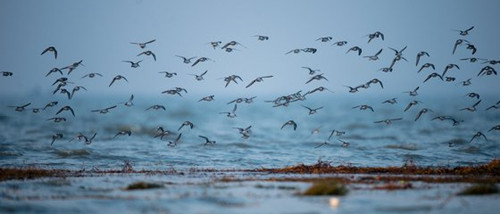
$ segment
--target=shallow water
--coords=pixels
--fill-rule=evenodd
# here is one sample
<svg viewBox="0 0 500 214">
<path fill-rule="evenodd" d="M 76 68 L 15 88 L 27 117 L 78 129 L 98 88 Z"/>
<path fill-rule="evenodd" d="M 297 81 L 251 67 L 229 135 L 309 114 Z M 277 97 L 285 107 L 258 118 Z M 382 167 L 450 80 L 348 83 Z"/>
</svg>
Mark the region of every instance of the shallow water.
<svg viewBox="0 0 500 214">
<path fill-rule="evenodd" d="M 287 107 L 272 107 L 272 103 L 263 102 L 280 96 L 257 97 L 252 104 L 238 103 L 237 118 L 229 118 L 219 112 L 230 111 L 234 106 L 225 104 L 237 97 L 217 97 L 213 102 L 197 102 L 202 96 L 187 94 L 182 97 L 152 97 L 136 95 L 133 107 L 127 107 L 121 104 L 107 114 L 94 113 L 90 110 L 108 107 L 127 100 L 127 96 L 99 97 L 84 97 L 69 101 L 61 100 L 59 105 L 36 114 L 30 111 L 16 112 L 11 108 L 5 107 L 0 108 L 0 167 L 33 165 L 49 168 L 76 169 L 112 169 L 121 168 L 124 162 L 128 162 L 136 169 L 188 169 L 192 168 L 241 169 L 251 169 L 265 167 L 280 167 L 302 163 L 314 163 L 319 159 L 336 164 L 350 164 L 356 166 L 401 166 L 407 159 L 424 166 L 451 166 L 484 163 L 500 155 L 499 131 L 487 131 L 500 120 L 500 110 L 484 110 L 488 103 L 494 103 L 497 98 L 483 96 L 483 103 L 476 112 L 458 111 L 472 104 L 474 100 L 439 97 L 415 97 L 423 102 L 404 113 L 403 109 L 412 98 L 400 96 L 397 105 L 381 104 L 382 101 L 391 97 L 350 96 L 319 92 L 304 100 L 292 103 Z M 56 115 L 68 118 L 68 122 L 56 123 L 48 121 L 64 104 L 74 107 L 76 118 L 67 111 Z M 450 115 L 465 122 L 453 127 L 451 121 L 431 120 L 437 115 Z M 80 132 L 89 137 L 97 131 L 96 137 L 89 146 L 74 138 Z M 252 133 L 248 139 L 243 139 L 234 127 L 246 127 L 252 125 Z M 333 138 L 324 146 L 314 148 L 326 141 L 332 129 L 346 131 L 345 135 Z M 42 107 L 50 100 L 58 100 L 53 97 L 30 99 L 33 107 Z M 154 137 L 159 125 L 173 133 L 162 140 Z M 8 105 L 26 102 L 26 97 L 3 98 Z M 395 121 L 390 125 L 373 123 L 375 121 L 402 116 L 402 121 Z M 365 103 L 373 106 L 375 112 L 358 110 L 351 107 Z M 485 133 L 489 141 L 477 138 L 468 143 L 477 130 Z M 299 125 L 295 132 L 290 126 L 279 129 L 290 118 Z M 180 141 L 176 147 L 168 147 L 168 141 L 173 141 L 179 132 L 183 134 Z M 414 121 L 419 110 L 424 107 L 434 110 Z M 313 115 L 309 115 L 308 110 L 300 105 L 314 107 L 325 106 Z M 186 119 L 193 122 L 195 127 L 177 130 Z M 167 110 L 144 110 L 154 104 L 163 104 Z M 203 145 L 204 140 L 197 135 L 206 136 L 217 142 L 213 145 Z M 132 136 L 114 136 L 119 130 L 132 130 Z M 56 133 L 63 133 L 63 139 L 58 139 L 51 145 L 51 136 Z M 339 139 L 349 142 L 349 147 L 343 147 Z M 313 129 L 318 129 L 319 133 L 313 133 Z"/>
</svg>

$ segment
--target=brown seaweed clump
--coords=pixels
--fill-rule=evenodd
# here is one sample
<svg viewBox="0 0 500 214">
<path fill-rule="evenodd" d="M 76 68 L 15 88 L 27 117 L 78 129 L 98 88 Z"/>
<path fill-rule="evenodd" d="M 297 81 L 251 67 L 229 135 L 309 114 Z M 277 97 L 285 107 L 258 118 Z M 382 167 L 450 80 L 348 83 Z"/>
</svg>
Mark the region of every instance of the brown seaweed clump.
<svg viewBox="0 0 500 214">
<path fill-rule="evenodd" d="M 129 185 L 124 189 L 127 190 L 142 190 L 147 189 L 162 188 L 163 186 L 159 184 L 143 182 L 136 182 Z"/>
<path fill-rule="evenodd" d="M 295 166 L 291 166 L 283 168 L 263 169 L 259 169 L 256 171 L 278 173 L 316 174 L 387 174 L 410 175 L 475 175 L 473 176 L 482 175 L 500 176 L 500 159 L 494 159 L 487 164 L 472 166 L 458 166 L 453 168 L 443 167 L 421 167 L 413 165 L 410 166 L 406 165 L 399 167 L 359 167 L 339 165 L 340 166 L 333 166 L 328 162 L 318 160 L 317 164 L 310 165 L 300 164 Z"/>
<path fill-rule="evenodd" d="M 499 192 L 499 191 L 498 187 L 494 184 L 490 183 L 483 183 L 479 184 L 475 184 L 468 187 L 457 194 L 460 195 L 481 195 L 494 194 Z"/>
<path fill-rule="evenodd" d="M 30 168 L 0 168 L 0 181 L 10 180 L 15 179 L 33 179 L 47 177 L 64 177 L 71 173 L 67 170 L 50 169 Z"/>
<path fill-rule="evenodd" d="M 348 190 L 344 183 L 343 183 L 338 180 L 333 180 L 329 179 L 331 180 L 323 180 L 314 182 L 313 185 L 304 192 L 303 195 L 308 196 L 333 195 L 338 196 L 342 196 L 347 194 Z"/>
</svg>

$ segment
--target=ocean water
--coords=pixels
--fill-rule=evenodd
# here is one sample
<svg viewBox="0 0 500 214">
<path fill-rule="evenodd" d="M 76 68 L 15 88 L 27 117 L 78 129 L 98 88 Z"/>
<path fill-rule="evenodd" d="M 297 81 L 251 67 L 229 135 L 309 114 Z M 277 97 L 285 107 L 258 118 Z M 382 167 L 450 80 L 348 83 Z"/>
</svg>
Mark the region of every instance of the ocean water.
<svg viewBox="0 0 500 214">
<path fill-rule="evenodd" d="M 67 101 L 61 99 L 57 106 L 35 113 L 31 113 L 30 107 L 41 107 L 57 97 L 4 97 L 0 111 L 0 167 L 37 166 L 47 168 L 70 169 L 120 169 L 126 161 L 136 169 L 172 169 L 180 170 L 196 168 L 205 169 L 249 169 L 291 166 L 300 163 L 311 164 L 320 159 L 335 165 L 372 166 L 402 166 L 407 160 L 422 166 L 450 166 L 480 164 L 500 156 L 500 131 L 488 131 L 500 121 L 500 111 L 496 109 L 485 111 L 488 106 L 496 102 L 497 97 L 483 95 L 481 104 L 475 112 L 459 111 L 477 101 L 463 96 L 459 99 L 445 96 L 410 97 L 406 94 L 398 95 L 398 104 L 381 104 L 385 100 L 393 97 L 365 96 L 324 92 L 319 92 L 307 96 L 307 100 L 294 102 L 286 107 L 273 107 L 273 103 L 265 102 L 274 99 L 280 95 L 269 95 L 257 96 L 252 103 L 237 103 L 236 118 L 229 118 L 219 112 L 231 111 L 235 105 L 226 103 L 238 97 L 217 97 L 211 102 L 197 102 L 202 96 L 185 93 L 183 97 L 147 96 L 135 95 L 134 106 L 128 107 L 119 103 L 127 101 L 128 96 L 85 96 L 72 100 L 70 106 L 74 109 L 75 117 L 65 110 L 56 116 L 67 117 L 67 122 L 56 123 L 49 121 Z M 464 121 L 454 127 L 450 121 L 431 120 L 438 115 L 448 115 Z M 7 106 L 21 104 L 29 99 L 32 104 L 26 111 L 18 112 Z M 244 127 L 252 126 L 250 136 L 245 140 L 235 127 Z M 76 137 L 79 132 L 89 137 L 97 133 L 91 144 L 87 145 Z M 154 137 L 159 126 L 173 133 L 161 139 Z M 104 115 L 90 110 L 105 108 L 113 105 L 119 105 Z M 351 108 L 361 104 L 368 104 L 374 108 L 374 112 Z M 423 102 L 404 112 L 406 105 L 413 99 Z M 290 126 L 281 127 L 287 120 L 294 120 L 298 126 L 296 131 Z M 163 104 L 167 110 L 144 110 L 155 104 Z M 373 121 L 403 117 L 389 125 Z M 193 130 L 185 127 L 177 130 L 186 119 L 194 124 Z M 433 109 L 415 121 L 418 113 L 423 107 Z M 327 140 L 333 129 L 346 132 L 341 136 L 335 136 Z M 311 116 L 303 105 L 314 108 L 324 106 Z M 206 145 L 200 135 L 216 140 L 215 144 Z M 469 142 L 477 131 L 484 133 L 488 140 L 481 137 Z M 131 130 L 131 136 L 115 136 L 120 130 Z M 176 146 L 168 146 L 168 141 L 174 141 L 180 132 L 182 136 Z M 51 146 L 52 136 L 57 133 L 63 134 L 63 139 L 57 139 Z M 348 147 L 342 146 L 341 140 L 349 143 Z"/>
</svg>

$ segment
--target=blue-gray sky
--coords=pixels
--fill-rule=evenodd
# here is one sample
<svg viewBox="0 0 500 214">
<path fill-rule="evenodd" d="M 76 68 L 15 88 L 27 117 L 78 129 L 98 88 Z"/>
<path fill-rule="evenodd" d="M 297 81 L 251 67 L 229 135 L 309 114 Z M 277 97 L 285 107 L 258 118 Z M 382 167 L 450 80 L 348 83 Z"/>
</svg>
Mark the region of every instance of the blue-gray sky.
<svg viewBox="0 0 500 214">
<path fill-rule="evenodd" d="M 373 78 L 380 78 L 385 84 L 384 92 L 400 93 L 420 85 L 423 93 L 455 91 L 458 85 L 436 81 L 422 82 L 431 71 L 427 70 L 417 74 L 418 68 L 414 66 L 416 52 L 427 50 L 432 56 L 422 61 L 436 64 L 436 72 L 441 73 L 447 64 L 454 63 L 461 65 L 461 71 L 451 71 L 458 81 L 473 77 L 474 90 L 480 92 L 499 92 L 498 76 L 475 77 L 483 65 L 467 63 L 458 59 L 472 56 L 464 47 L 460 47 L 455 55 L 450 54 L 455 40 L 461 38 L 453 29 L 464 29 L 475 26 L 466 38 L 478 48 L 475 57 L 500 60 L 499 47 L 500 29 L 494 24 L 499 18 L 500 1 L 346 1 L 232 1 L 189 1 L 112 0 L 106 1 L 95 0 L 75 1 L 50 0 L 44 1 L 29 0 L 15 1 L 0 1 L 0 70 L 14 72 L 12 78 L 0 77 L 0 94 L 24 94 L 38 92 L 48 95 L 53 88 L 49 85 L 60 75 L 44 76 L 52 67 L 63 67 L 82 59 L 85 67 L 79 67 L 69 76 L 70 80 L 89 89 L 89 94 L 106 93 L 140 94 L 145 93 L 159 95 L 161 91 L 180 86 L 198 94 L 237 94 L 246 95 L 268 93 L 279 95 L 324 86 L 338 93 L 348 93 L 344 85 L 359 85 Z M 388 47 L 399 49 L 408 46 L 404 53 L 409 62 L 399 62 L 392 73 L 383 73 L 377 70 L 390 64 L 395 54 Z M 227 53 L 219 49 L 214 50 L 206 43 L 219 40 L 224 43 L 235 39 L 247 47 L 235 46 L 239 51 Z M 350 53 L 345 55 L 348 48 L 355 45 L 363 47 L 363 55 L 371 55 L 384 47 L 380 60 L 374 62 Z M 216 62 L 205 62 L 193 67 L 184 64 L 175 55 L 211 57 Z M 310 77 L 301 65 L 320 69 L 329 80 L 304 84 Z M 152 50 L 159 59 L 155 62 L 149 57 L 135 56 L 143 50 L 129 43 L 146 41 L 157 39 L 144 50 Z M 238 74 L 245 80 L 242 84 L 225 87 L 223 80 L 218 79 L 231 74 Z M 302 53 L 285 55 L 291 49 L 307 47 L 318 48 L 317 54 Z M 274 75 L 273 79 L 268 79 L 247 89 L 243 87 L 254 78 L 264 75 Z M 127 77 L 129 82 L 108 87 L 109 82 L 117 73 Z M 56 60 L 49 55 L 39 55 L 47 46 L 55 46 L 60 54 Z M 385 33 L 385 40 L 374 40 L 368 44 L 366 35 L 378 31 Z M 105 77 L 98 79 L 79 79 L 89 72 L 101 72 Z M 142 60 L 141 67 L 134 69 L 121 60 Z M 206 70 L 210 71 L 205 77 L 206 81 L 198 82 L 190 74 L 199 74 Z M 178 76 L 171 79 L 164 79 L 160 71 L 178 72 Z M 333 40 L 328 43 L 322 43 L 314 40 L 324 36 L 332 36 Z M 342 40 L 349 41 L 345 47 L 331 46 L 332 42 Z M 259 41 L 253 36 L 258 34 L 269 36 L 269 41 Z M 381 93 L 381 88 L 371 88 L 364 93 Z"/>
</svg>

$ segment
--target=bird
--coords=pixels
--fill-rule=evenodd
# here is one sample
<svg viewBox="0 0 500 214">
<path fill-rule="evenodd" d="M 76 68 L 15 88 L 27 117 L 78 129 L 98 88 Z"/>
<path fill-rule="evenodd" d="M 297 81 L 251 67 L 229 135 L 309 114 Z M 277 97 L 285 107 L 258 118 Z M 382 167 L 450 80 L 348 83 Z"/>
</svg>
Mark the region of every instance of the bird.
<svg viewBox="0 0 500 214">
<path fill-rule="evenodd" d="M 14 108 L 15 111 L 20 112 L 24 111 L 27 106 L 31 105 L 31 103 L 29 103 L 19 106 L 7 106 L 13 108 Z"/>
<path fill-rule="evenodd" d="M 245 87 L 247 88 L 251 86 L 255 83 L 257 82 L 261 82 L 264 81 L 265 78 L 271 78 L 274 76 L 272 75 L 268 75 L 266 76 L 262 76 L 258 77 L 255 79 L 251 81 L 252 82 Z"/>
<path fill-rule="evenodd" d="M 367 35 L 369 38 L 369 39 L 367 43 L 368 43 L 373 40 L 373 39 L 378 38 L 380 37 L 383 41 L 384 39 L 384 34 L 378 31 L 375 32 Z"/>
<path fill-rule="evenodd" d="M 480 95 L 477 93 L 471 92 L 469 93 L 468 93 L 464 96 L 467 96 L 471 98 L 475 98 L 480 99 Z"/>
<path fill-rule="evenodd" d="M 308 53 L 312 53 L 313 54 L 317 52 L 317 49 L 315 48 L 305 48 L 303 49 L 302 50 L 302 51 Z"/>
<path fill-rule="evenodd" d="M 342 142 L 342 147 L 347 147 L 351 144 L 349 142 L 341 140 L 342 139 L 336 139 L 340 142 Z"/>
<path fill-rule="evenodd" d="M 145 51 L 138 54 L 137 56 L 144 55 L 148 56 L 152 56 L 155 62 L 156 60 L 156 56 L 153 52 L 148 50 L 149 51 Z"/>
<path fill-rule="evenodd" d="M 429 67 L 433 69 L 434 71 L 435 69 L 435 68 L 434 64 L 430 63 L 426 63 L 422 65 L 420 69 L 419 69 L 417 73 L 418 73 L 424 69 L 425 68 L 429 68 Z"/>
<path fill-rule="evenodd" d="M 345 41 L 338 41 L 334 43 L 333 42 L 332 47 L 334 45 L 339 46 L 343 46 L 347 44 L 349 42 Z"/>
<path fill-rule="evenodd" d="M 55 59 L 57 59 L 57 51 L 55 47 L 53 46 L 49 46 L 51 47 L 48 47 L 45 49 L 44 50 L 41 54 L 42 55 L 48 52 L 53 52 L 54 54 Z"/>
<path fill-rule="evenodd" d="M 47 103 L 43 109 L 44 110 L 50 107 L 53 107 L 57 105 L 58 103 L 58 101 L 52 101 L 48 103 L 48 105 Z"/>
<path fill-rule="evenodd" d="M 62 70 L 56 67 L 52 68 L 46 75 L 46 77 L 50 75 L 52 73 L 54 73 L 59 72 L 62 76 L 63 74 Z"/>
<path fill-rule="evenodd" d="M 417 115 L 417 116 L 414 121 L 416 121 L 420 118 L 422 114 L 430 112 L 434 112 L 432 110 L 427 108 L 422 108 L 424 109 L 421 109 Z"/>
<path fill-rule="evenodd" d="M 203 77 L 208 71 L 207 69 L 206 71 L 199 75 L 193 74 L 190 75 L 194 75 L 196 80 L 199 81 L 205 80 L 204 79 L 204 77 Z"/>
<path fill-rule="evenodd" d="M 222 41 L 214 41 L 207 43 L 209 44 L 214 48 L 212 49 L 216 49 L 220 44 L 221 46 Z M 188 62 L 187 64 L 189 64 Z"/>
<path fill-rule="evenodd" d="M 249 138 L 252 132 L 251 128 L 253 127 L 251 125 L 245 128 L 235 127 L 232 128 L 239 130 L 239 134 L 241 134 L 243 139 L 245 139 Z"/>
<path fill-rule="evenodd" d="M 430 74 L 429 74 L 425 80 L 423 81 L 424 83 L 430 79 L 431 78 L 439 77 L 441 80 L 442 81 L 443 81 L 443 77 L 439 74 L 434 72 Z"/>
<path fill-rule="evenodd" d="M 73 98 L 75 92 L 79 91 L 80 89 L 84 89 L 86 91 L 88 90 L 83 86 L 75 86 L 72 90 L 71 94 L 70 99 Z"/>
<path fill-rule="evenodd" d="M 157 128 L 156 132 L 157 132 L 154 137 L 155 138 L 160 137 L 161 141 L 165 135 L 166 136 L 167 136 L 171 134 L 169 130 L 164 130 L 164 128 L 160 126 L 160 127 Z"/>
<path fill-rule="evenodd" d="M 461 82 L 462 86 L 467 86 L 471 85 L 471 78 L 468 79 Z"/>
<path fill-rule="evenodd" d="M 237 84 L 239 83 L 235 80 L 238 79 L 242 81 L 243 81 L 241 77 L 237 75 L 231 75 L 226 77 L 225 76 L 224 80 L 226 83 L 225 87 L 227 87 L 231 81 L 235 82 Z"/>
<path fill-rule="evenodd" d="M 198 135 L 198 137 L 203 138 L 205 141 L 204 145 L 213 144 L 211 145 L 216 144 L 216 141 L 212 140 L 209 140 L 209 138 L 201 135 Z"/>
<path fill-rule="evenodd" d="M 411 108 L 413 106 L 418 105 L 416 104 L 421 103 L 421 102 L 417 100 L 414 100 L 410 101 L 410 103 L 405 107 L 404 112 L 405 112 Z"/>
<path fill-rule="evenodd" d="M 476 111 L 476 106 L 480 104 L 482 100 L 480 100 L 478 101 L 472 105 L 472 106 L 461 109 L 459 110 L 462 111 L 466 110 L 472 112 Z"/>
<path fill-rule="evenodd" d="M 1 74 L 2 72 L 2 76 L 6 77 L 14 75 L 12 74 L 14 73 L 7 71 L 2 71 Z"/>
<path fill-rule="evenodd" d="M 485 109 L 486 111 L 494 108 L 495 109 L 499 109 L 500 107 L 500 101 L 497 101 L 495 104 Z"/>
<path fill-rule="evenodd" d="M 69 106 L 64 106 L 58 111 L 57 111 L 56 115 L 57 115 L 62 112 L 65 111 L 70 111 L 73 116 L 75 117 L 75 114 L 73 109 Z"/>
<path fill-rule="evenodd" d="M 497 75 L 497 71 L 492 67 L 490 66 L 486 66 L 484 67 L 480 70 L 480 71 L 477 76 L 489 75 L 493 75 L 491 74 Z"/>
<path fill-rule="evenodd" d="M 32 112 L 34 113 L 38 113 L 43 109 L 41 108 L 31 108 Z"/>
<path fill-rule="evenodd" d="M 92 143 L 92 140 L 96 137 L 97 133 L 98 132 L 94 133 L 92 137 L 88 138 L 89 137 L 83 136 L 83 137 L 85 141 L 84 144 L 88 145 Z"/>
<path fill-rule="evenodd" d="M 214 100 L 214 95 L 212 95 L 204 97 L 199 100 L 198 101 L 198 102 L 205 101 L 209 102 Z"/>
<path fill-rule="evenodd" d="M 255 97 L 257 96 L 255 96 L 248 98 L 244 98 L 244 102 L 248 104 L 251 103 L 253 103 L 253 99 L 257 98 Z"/>
<path fill-rule="evenodd" d="M 378 55 L 382 53 L 381 52 L 384 50 L 382 49 L 380 49 L 375 55 L 369 56 L 364 56 L 364 58 L 367 58 L 371 61 L 375 61 L 379 59 Z"/>
<path fill-rule="evenodd" d="M 54 118 L 50 118 L 46 120 L 51 120 L 56 123 L 63 122 L 67 121 L 67 119 L 63 117 L 52 117 Z"/>
<path fill-rule="evenodd" d="M 500 125 L 495 125 L 497 126 L 493 126 L 488 132 L 493 131 L 500 131 Z"/>
<path fill-rule="evenodd" d="M 321 37 L 315 40 L 316 41 L 327 42 L 333 39 L 332 38 L 331 36 L 327 36 L 325 37 Z"/>
<path fill-rule="evenodd" d="M 127 101 L 123 103 L 126 107 L 130 107 L 134 105 L 133 101 L 134 97 L 133 93 L 128 100 L 129 101 Z"/>
<path fill-rule="evenodd" d="M 179 132 L 184 126 L 188 126 L 191 130 L 192 129 L 194 128 L 194 124 L 192 122 L 188 121 L 184 121 L 178 129 Z"/>
<path fill-rule="evenodd" d="M 102 77 L 102 74 L 98 73 L 90 73 L 85 75 L 80 79 L 82 79 L 88 77 L 89 78 L 93 78 L 97 76 L 98 76 Z"/>
<path fill-rule="evenodd" d="M 158 104 L 151 106 L 146 109 L 145 111 L 150 110 L 150 109 L 157 110 L 161 109 L 165 111 L 166 109 L 163 105 L 159 105 Z"/>
<path fill-rule="evenodd" d="M 317 113 L 317 110 L 319 110 L 323 108 L 323 106 L 316 108 L 312 108 L 302 105 L 303 107 L 309 110 L 309 115 L 311 115 Z"/>
<path fill-rule="evenodd" d="M 201 57 L 197 59 L 192 65 L 192 67 L 193 67 L 199 63 L 202 62 L 204 62 L 208 60 L 214 61 L 212 59 L 205 57 Z"/>
<path fill-rule="evenodd" d="M 379 71 L 386 72 L 384 73 L 391 72 L 393 71 L 393 68 L 391 67 L 382 67 L 384 68 L 380 68 Z"/>
<path fill-rule="evenodd" d="M 361 110 L 363 110 L 370 109 L 373 113 L 374 111 L 374 110 L 371 106 L 363 104 L 362 105 L 358 105 L 351 108 L 353 109 L 358 108 Z"/>
<path fill-rule="evenodd" d="M 286 122 L 281 126 L 281 130 L 282 129 L 286 126 L 292 126 L 294 131 L 297 129 L 297 125 L 296 122 L 292 121 L 294 120 L 290 120 Z"/>
<path fill-rule="evenodd" d="M 63 70 L 67 69 L 68 71 L 67 75 L 68 73 L 68 75 L 75 69 L 81 65 L 84 65 L 82 64 L 83 60 L 80 60 L 80 61 L 72 63 L 71 65 L 63 67 L 63 68 L 60 69 Z"/>
<path fill-rule="evenodd" d="M 309 67 L 300 67 L 308 70 L 309 70 L 309 75 L 313 75 L 317 72 L 321 70 L 317 69 L 313 69 Z"/>
<path fill-rule="evenodd" d="M 61 139 L 63 138 L 63 134 L 59 133 L 53 135 L 52 135 L 51 139 L 52 137 L 51 145 L 54 145 L 52 144 L 56 141 L 54 140 Z"/>
<path fill-rule="evenodd" d="M 325 87 L 321 86 L 319 87 L 318 87 L 310 91 L 306 92 L 303 96 L 304 96 L 315 93 L 315 92 L 320 91 L 320 92 L 325 91 L 325 90 L 330 92 L 333 93 L 334 93 L 334 92 Z"/>
<path fill-rule="evenodd" d="M 237 104 L 235 104 L 231 112 L 219 112 L 219 114 L 227 114 L 225 115 L 229 118 L 234 118 L 238 116 L 235 114 L 235 113 L 237 109 Z"/>
<path fill-rule="evenodd" d="M 460 70 L 459 66 L 455 64 L 448 64 L 445 68 L 442 75 L 440 75 L 444 77 L 447 71 L 455 67 L 456 68 L 459 70 Z"/>
<path fill-rule="evenodd" d="M 430 56 L 428 52 L 424 51 L 420 51 L 417 55 L 416 60 L 416 66 L 418 66 L 419 62 L 421 58 L 421 57 L 425 56 L 429 57 Z"/>
<path fill-rule="evenodd" d="M 351 51 L 358 52 L 358 56 L 360 56 L 362 52 L 362 49 L 360 47 L 356 46 L 352 47 L 349 49 L 348 50 L 346 53 L 346 54 Z"/>
<path fill-rule="evenodd" d="M 172 90 L 167 90 L 160 92 L 163 94 L 176 95 L 180 95 L 178 96 L 182 97 L 182 95 L 179 91 L 175 89 L 170 89 Z"/>
<path fill-rule="evenodd" d="M 330 140 L 332 136 L 336 136 L 339 137 L 345 134 L 346 132 L 347 131 L 343 131 L 335 130 L 335 129 L 331 131 L 329 136 L 328 139 L 329 140 Z"/>
<path fill-rule="evenodd" d="M 397 98 L 390 98 L 392 99 L 388 99 L 382 102 L 384 105 L 385 103 L 392 104 L 396 104 L 397 102 Z"/>
<path fill-rule="evenodd" d="M 467 50 L 471 50 L 472 51 L 472 55 L 473 55 L 477 52 L 477 48 L 472 44 L 468 43 L 466 48 Z"/>
<path fill-rule="evenodd" d="M 136 62 L 131 61 L 127 60 L 123 60 L 122 62 L 125 62 L 130 63 L 132 68 L 136 68 L 141 66 L 140 65 L 139 63 L 140 63 L 144 60 L 140 60 Z"/>
<path fill-rule="evenodd" d="M 376 121 L 373 122 L 376 123 L 386 123 L 384 124 L 388 125 L 392 124 L 392 122 L 401 120 L 404 118 L 390 118 L 392 119 L 387 119 Z"/>
<path fill-rule="evenodd" d="M 446 78 L 445 76 L 445 81 L 448 82 L 452 82 L 456 80 L 456 78 L 455 77 L 451 77 L 447 76 Z"/>
<path fill-rule="evenodd" d="M 168 146 L 173 147 L 175 147 L 180 140 L 182 135 L 182 133 L 179 133 L 177 137 L 174 141 L 169 141 Z"/>
<path fill-rule="evenodd" d="M 349 88 L 349 93 L 355 93 L 359 91 L 358 89 L 362 87 L 363 86 L 350 87 L 352 86 L 344 86 L 348 88 Z"/>
<path fill-rule="evenodd" d="M 417 96 L 418 94 L 419 86 L 417 86 L 414 90 L 410 91 L 402 92 L 405 93 L 409 93 L 410 96 Z"/>
<path fill-rule="evenodd" d="M 134 44 L 137 45 L 142 49 L 143 49 L 147 46 L 145 45 L 152 43 L 156 41 L 154 38 L 153 40 L 152 40 L 145 42 L 142 43 L 138 42 L 130 42 L 130 44 Z"/>
<path fill-rule="evenodd" d="M 111 86 L 115 81 L 122 80 L 122 79 L 126 81 L 127 83 L 128 81 L 125 77 L 120 75 L 116 75 L 112 80 L 108 87 L 112 87 Z"/>
<path fill-rule="evenodd" d="M 464 36 L 468 35 L 470 30 L 474 29 L 474 26 L 471 27 L 465 30 L 453 30 L 459 32 L 459 35 Z"/>
<path fill-rule="evenodd" d="M 299 49 L 293 49 L 285 53 L 285 55 L 292 53 L 297 54 L 301 52 L 303 50 Z"/>
<path fill-rule="evenodd" d="M 487 137 L 481 132 L 480 133 L 479 131 L 475 133 L 469 142 L 470 144 L 475 138 L 479 138 L 482 137 L 487 141 L 488 141 Z"/>
<path fill-rule="evenodd" d="M 108 111 L 117 107 L 115 104 L 114 106 L 112 106 L 102 109 L 91 110 L 91 112 L 97 112 L 101 114 L 105 114 L 110 112 Z"/>
<path fill-rule="evenodd" d="M 258 40 L 261 41 L 269 40 L 269 37 L 267 36 L 260 35 L 256 35 L 253 37 L 257 37 Z"/>
<path fill-rule="evenodd" d="M 174 55 L 176 56 L 182 59 L 183 59 L 183 63 L 188 64 L 190 64 L 192 59 L 196 58 L 196 56 L 192 57 L 186 57 L 179 55 Z"/>
<path fill-rule="evenodd" d="M 472 63 L 474 63 L 478 61 L 479 60 L 485 60 L 487 59 L 472 57 L 468 57 L 470 58 L 465 58 L 459 59 L 463 61 L 468 61 Z"/>
<path fill-rule="evenodd" d="M 227 43 L 223 46 L 222 45 L 221 49 L 225 49 L 229 47 L 230 46 L 240 45 L 241 46 L 245 48 L 246 48 L 245 46 L 240 43 L 233 40 L 234 41 L 231 41 Z"/>
<path fill-rule="evenodd" d="M 383 84 L 379 79 L 375 78 L 371 80 L 366 83 L 369 87 L 371 84 L 375 84 L 379 83 L 382 89 L 383 87 L 384 89 Z"/>
<path fill-rule="evenodd" d="M 323 76 L 325 74 L 321 73 L 323 74 L 319 74 L 312 77 L 304 84 L 307 84 L 314 80 L 319 80 L 323 79 L 327 81 L 329 80 L 327 78 Z"/>
<path fill-rule="evenodd" d="M 462 39 L 457 39 L 459 40 L 455 40 L 457 41 L 455 42 L 452 54 L 454 54 L 456 51 L 457 46 L 462 44 L 464 42 L 470 43 L 466 40 Z"/>
<path fill-rule="evenodd" d="M 158 73 L 164 73 L 166 78 L 172 78 L 172 77 L 177 75 L 177 73 L 173 72 L 162 71 Z"/>
<path fill-rule="evenodd" d="M 120 131 L 114 135 L 113 139 L 120 135 L 126 135 L 131 136 L 132 132 L 129 130 L 122 130 Z"/>
</svg>

